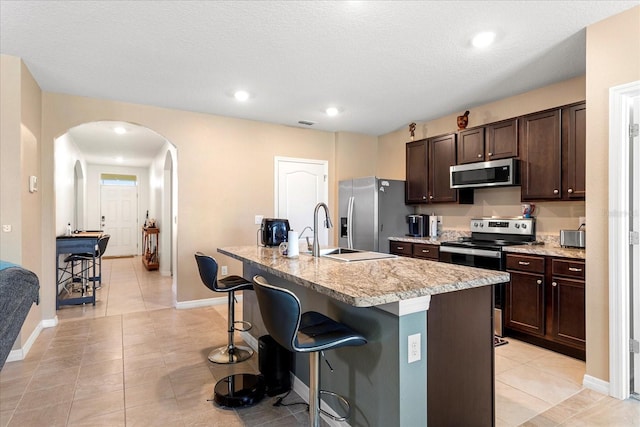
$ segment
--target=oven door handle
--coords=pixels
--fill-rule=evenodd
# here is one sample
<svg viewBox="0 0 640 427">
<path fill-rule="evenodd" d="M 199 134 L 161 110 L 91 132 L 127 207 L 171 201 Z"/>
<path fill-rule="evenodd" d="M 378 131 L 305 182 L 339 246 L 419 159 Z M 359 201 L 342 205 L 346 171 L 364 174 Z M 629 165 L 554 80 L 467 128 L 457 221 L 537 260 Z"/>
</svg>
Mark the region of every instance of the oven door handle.
<svg viewBox="0 0 640 427">
<path fill-rule="evenodd" d="M 452 253 L 459 254 L 467 255 L 480 256 L 491 258 L 501 258 L 502 255 L 502 251 L 495 251 L 479 249 L 463 248 L 455 247 L 451 246 L 441 245 L 440 248 L 440 252 Z"/>
</svg>

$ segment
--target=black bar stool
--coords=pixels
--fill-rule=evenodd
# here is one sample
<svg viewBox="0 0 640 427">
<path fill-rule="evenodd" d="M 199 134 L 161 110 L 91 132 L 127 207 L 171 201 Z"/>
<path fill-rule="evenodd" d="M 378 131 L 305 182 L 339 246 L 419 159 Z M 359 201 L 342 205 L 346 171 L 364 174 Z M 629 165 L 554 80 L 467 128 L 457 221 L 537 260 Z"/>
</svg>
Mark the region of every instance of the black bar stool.
<svg viewBox="0 0 640 427">
<path fill-rule="evenodd" d="M 235 296 L 234 292 L 241 290 L 252 290 L 253 286 L 251 282 L 239 276 L 228 276 L 219 280 L 217 279 L 218 265 L 217 261 L 212 257 L 204 254 L 200 252 L 196 252 L 195 257 L 201 279 L 206 287 L 215 292 L 224 292 L 228 294 L 228 342 L 225 346 L 212 350 L 208 356 L 209 360 L 214 363 L 225 364 L 231 364 L 241 362 L 248 359 L 254 354 L 251 348 L 243 346 L 236 346 L 234 343 L 234 331 L 239 331 L 244 332 L 251 329 L 251 323 L 244 321 L 235 321 L 235 308 L 234 306 Z M 241 324 L 242 328 L 237 328 L 234 324 Z"/>
<path fill-rule="evenodd" d="M 101 287 L 102 281 L 102 256 L 106 250 L 110 238 L 110 234 L 103 234 L 97 241 L 94 253 L 77 253 L 71 254 L 64 259 L 64 262 L 67 263 L 63 271 L 70 274 L 72 283 L 80 283 L 82 288 L 82 295 L 88 292 L 89 283 L 92 283 L 93 298 L 92 299 L 93 305 L 95 305 L 95 290 Z M 80 270 L 76 272 L 74 267 L 78 262 Z M 96 267 L 99 269 L 96 275 Z M 96 281 L 99 284 L 96 286 Z"/>
<path fill-rule="evenodd" d="M 309 385 L 309 416 L 310 426 L 319 427 L 320 412 L 337 421 L 345 421 L 350 415 L 350 405 L 343 397 L 331 392 L 320 390 L 320 373 L 319 352 L 346 346 L 356 346 L 366 344 L 367 340 L 361 335 L 352 330 L 347 326 L 319 313 L 313 311 L 302 313 L 300 301 L 294 293 L 288 290 L 270 285 L 261 275 L 253 277 L 254 287 L 263 321 L 268 332 L 276 342 L 290 351 L 302 353 L 309 353 L 310 374 Z M 343 417 L 337 417 L 330 414 L 320 408 L 320 394 L 328 394 L 339 398 L 347 409 L 347 414 Z"/>
</svg>

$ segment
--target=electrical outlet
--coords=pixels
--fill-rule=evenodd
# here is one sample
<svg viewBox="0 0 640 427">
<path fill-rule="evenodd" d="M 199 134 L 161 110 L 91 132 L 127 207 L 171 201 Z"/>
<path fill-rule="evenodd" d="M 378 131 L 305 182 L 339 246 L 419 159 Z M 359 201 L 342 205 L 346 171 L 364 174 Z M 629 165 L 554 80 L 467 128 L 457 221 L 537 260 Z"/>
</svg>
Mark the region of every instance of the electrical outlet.
<svg viewBox="0 0 640 427">
<path fill-rule="evenodd" d="M 421 334 L 419 333 L 417 334 L 413 334 L 408 337 L 408 363 L 412 363 L 421 360 Z"/>
<path fill-rule="evenodd" d="M 255 224 L 257 225 L 261 225 L 263 219 L 263 215 L 255 215 Z"/>
<path fill-rule="evenodd" d="M 13 227 L 9 224 L 10 225 L 2 225 L 2 231 L 5 232 L 11 232 L 12 228 Z"/>
<path fill-rule="evenodd" d="M 228 270 L 227 266 L 221 266 L 221 274 L 224 276 L 228 275 Z"/>
<path fill-rule="evenodd" d="M 579 226 L 585 225 L 586 228 L 586 217 L 579 217 L 579 222 L 578 226 L 581 227 Z"/>
</svg>

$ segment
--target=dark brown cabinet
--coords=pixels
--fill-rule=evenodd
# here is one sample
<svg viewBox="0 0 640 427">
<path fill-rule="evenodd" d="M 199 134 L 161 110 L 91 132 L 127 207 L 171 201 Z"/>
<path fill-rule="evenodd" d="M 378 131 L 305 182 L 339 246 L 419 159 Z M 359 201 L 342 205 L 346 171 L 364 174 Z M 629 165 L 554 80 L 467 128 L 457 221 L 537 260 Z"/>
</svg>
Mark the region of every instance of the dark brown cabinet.
<svg viewBox="0 0 640 427">
<path fill-rule="evenodd" d="M 568 200 L 585 198 L 585 162 L 586 108 L 584 103 L 524 116 L 521 120 L 520 128 L 522 200 Z"/>
<path fill-rule="evenodd" d="M 573 106 L 565 107 L 562 111 L 562 153 L 563 187 L 564 191 L 563 196 L 568 199 L 584 199 L 586 194 L 585 190 L 586 142 L 586 104 L 579 104 Z"/>
<path fill-rule="evenodd" d="M 466 130 L 459 132 L 458 136 L 457 155 L 457 164 L 463 164 L 484 161 L 485 159 L 485 127 Z"/>
<path fill-rule="evenodd" d="M 506 327 L 539 336 L 545 336 L 545 324 L 544 257 L 538 257 L 515 255 L 507 255 L 507 270 L 511 275 L 511 281 L 506 292 L 507 300 L 505 322 Z"/>
<path fill-rule="evenodd" d="M 433 203 L 442 202 L 457 202 L 457 189 L 450 189 L 450 176 L 449 167 L 456 164 L 456 134 L 449 134 L 428 139 L 429 153 L 428 151 L 429 179 L 428 184 L 429 202 Z"/>
<path fill-rule="evenodd" d="M 555 340 L 581 348 L 585 348 L 585 299 L 584 262 L 564 260 L 552 260 L 552 327 L 550 333 Z"/>
<path fill-rule="evenodd" d="M 428 179 L 427 158 L 428 150 L 427 139 L 411 142 L 406 144 L 406 175 L 405 202 L 408 204 L 423 203 L 427 203 L 428 199 L 428 192 L 427 183 Z"/>
<path fill-rule="evenodd" d="M 449 134 L 411 142 L 406 144 L 406 173 L 405 204 L 444 203 L 454 202 L 461 203 L 473 203 L 473 189 L 457 190 L 450 188 L 450 178 L 449 167 L 456 164 L 456 134 Z"/>
<path fill-rule="evenodd" d="M 396 255 L 410 257 L 439 261 L 439 245 L 420 243 L 405 242 L 390 240 L 389 243 L 389 252 Z"/>
<path fill-rule="evenodd" d="M 509 158 L 518 156 L 518 119 L 510 119 L 503 121 L 490 124 L 483 127 L 475 128 L 459 132 L 458 136 L 457 155 L 457 163 L 461 164 Z"/>
<path fill-rule="evenodd" d="M 522 118 L 520 127 L 521 155 L 521 190 L 522 200 L 555 199 L 562 199 L 561 188 L 561 151 L 560 110 L 556 109 L 549 111 L 528 115 Z"/>
<path fill-rule="evenodd" d="M 581 260 L 513 254 L 507 254 L 507 270 L 512 276 L 506 291 L 505 318 L 505 333 L 509 336 L 514 336 L 525 341 L 584 360 L 585 356 L 585 263 Z"/>
</svg>

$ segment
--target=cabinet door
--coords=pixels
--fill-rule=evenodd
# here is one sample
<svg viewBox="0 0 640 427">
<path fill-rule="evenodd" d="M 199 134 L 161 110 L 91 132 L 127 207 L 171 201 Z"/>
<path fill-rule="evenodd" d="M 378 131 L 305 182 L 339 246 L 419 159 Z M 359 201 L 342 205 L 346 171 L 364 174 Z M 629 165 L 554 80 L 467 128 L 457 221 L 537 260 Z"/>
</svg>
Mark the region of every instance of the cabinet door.
<svg viewBox="0 0 640 427">
<path fill-rule="evenodd" d="M 392 254 L 403 256 L 411 257 L 413 250 L 413 245 L 412 243 L 396 241 L 389 241 L 389 252 Z"/>
<path fill-rule="evenodd" d="M 553 324 L 551 328 L 551 334 L 554 340 L 576 346 L 583 349 L 585 348 L 585 290 L 584 281 L 578 280 L 552 277 L 552 314 Z"/>
<path fill-rule="evenodd" d="M 563 174 L 564 180 L 563 184 L 564 198 L 571 199 L 585 199 L 585 167 L 586 145 L 586 104 L 580 104 L 564 108 L 562 113 Z"/>
<path fill-rule="evenodd" d="M 457 163 L 460 164 L 470 163 L 484 161 L 485 132 L 484 128 L 476 128 L 459 132 L 457 144 Z"/>
<path fill-rule="evenodd" d="M 561 199 L 561 154 L 560 109 L 529 115 L 522 118 L 520 126 L 521 158 L 522 162 L 521 171 L 521 180 L 522 200 L 545 200 Z"/>
<path fill-rule="evenodd" d="M 428 178 L 427 167 L 427 139 L 406 143 L 406 177 L 405 200 L 406 204 L 415 203 L 427 203 L 427 182 Z"/>
<path fill-rule="evenodd" d="M 518 157 L 518 119 L 512 119 L 488 125 L 485 127 L 486 151 L 485 160 L 494 160 L 514 157 Z"/>
<path fill-rule="evenodd" d="M 544 275 L 509 271 L 511 275 L 511 280 L 507 287 L 507 297 L 505 326 L 512 329 L 539 336 L 545 336 L 544 322 L 545 318 L 544 279 Z"/>
<path fill-rule="evenodd" d="M 449 167 L 456 164 L 456 134 L 451 134 L 429 139 L 429 151 L 428 155 L 429 159 L 429 178 L 428 182 L 429 196 L 429 202 L 455 202 L 457 199 L 457 191 L 450 188 L 450 174 Z"/>
</svg>

